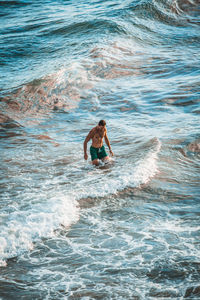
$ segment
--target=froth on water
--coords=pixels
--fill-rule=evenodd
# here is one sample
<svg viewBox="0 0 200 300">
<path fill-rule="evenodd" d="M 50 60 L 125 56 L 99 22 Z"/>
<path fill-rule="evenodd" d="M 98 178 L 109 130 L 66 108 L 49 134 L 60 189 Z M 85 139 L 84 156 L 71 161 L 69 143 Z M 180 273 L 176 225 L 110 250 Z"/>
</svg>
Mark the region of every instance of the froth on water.
<svg viewBox="0 0 200 300">
<path fill-rule="evenodd" d="M 6 299 L 19 298 L 34 299 L 98 299 L 175 299 L 199 297 L 199 154 L 199 42 L 199 5 L 197 1 L 155 1 L 115 2 L 109 1 L 82 4 L 52 2 L 50 6 L 48 2 L 38 4 L 15 1 L 1 3 L 3 41 L 1 71 L 3 82 L 1 93 L 0 134 L 1 165 L 0 176 L 1 209 L 0 244 L 1 283 L 0 296 Z M 90 129 L 101 119 L 106 119 L 108 134 L 115 155 L 112 164 L 96 168 L 83 159 L 83 142 Z"/>
</svg>

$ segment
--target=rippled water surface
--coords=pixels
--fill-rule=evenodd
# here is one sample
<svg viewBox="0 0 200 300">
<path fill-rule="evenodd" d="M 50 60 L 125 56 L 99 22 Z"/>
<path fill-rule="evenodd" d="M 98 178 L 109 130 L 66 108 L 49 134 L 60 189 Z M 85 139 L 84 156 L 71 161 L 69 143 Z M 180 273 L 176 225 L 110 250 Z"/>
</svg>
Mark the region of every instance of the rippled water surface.
<svg viewBox="0 0 200 300">
<path fill-rule="evenodd" d="M 199 196 L 200 166 L 199 103 L 200 65 L 199 61 L 200 23 L 200 6 L 198 0 L 94 1 L 0 1 L 1 38 L 0 43 L 0 148 L 1 158 L 0 181 L 0 299 L 196 299 L 200 299 L 200 209 Z M 108 165 L 101 164 L 97 169 L 83 159 L 83 142 L 90 129 L 96 125 L 100 119 L 106 119 L 109 140 L 115 155 Z"/>
</svg>

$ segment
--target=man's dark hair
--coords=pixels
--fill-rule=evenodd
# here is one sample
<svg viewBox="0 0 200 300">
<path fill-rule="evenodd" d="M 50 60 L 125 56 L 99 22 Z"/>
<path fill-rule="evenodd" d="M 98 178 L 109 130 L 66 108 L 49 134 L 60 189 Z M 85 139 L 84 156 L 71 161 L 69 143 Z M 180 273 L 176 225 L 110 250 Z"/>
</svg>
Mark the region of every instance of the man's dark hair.
<svg viewBox="0 0 200 300">
<path fill-rule="evenodd" d="M 105 126 L 106 125 L 106 121 L 104 120 L 100 120 L 98 124 L 100 126 Z"/>
</svg>

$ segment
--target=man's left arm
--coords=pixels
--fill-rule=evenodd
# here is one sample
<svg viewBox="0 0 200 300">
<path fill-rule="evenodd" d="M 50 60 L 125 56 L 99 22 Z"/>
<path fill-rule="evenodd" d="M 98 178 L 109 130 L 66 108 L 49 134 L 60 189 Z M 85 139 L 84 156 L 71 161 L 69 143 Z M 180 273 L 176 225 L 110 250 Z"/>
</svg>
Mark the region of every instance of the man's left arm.
<svg viewBox="0 0 200 300">
<path fill-rule="evenodd" d="M 111 147 L 107 134 L 107 133 L 106 131 L 104 138 L 107 145 L 109 149 L 111 155 L 113 156 L 114 154 L 112 151 Z"/>
</svg>

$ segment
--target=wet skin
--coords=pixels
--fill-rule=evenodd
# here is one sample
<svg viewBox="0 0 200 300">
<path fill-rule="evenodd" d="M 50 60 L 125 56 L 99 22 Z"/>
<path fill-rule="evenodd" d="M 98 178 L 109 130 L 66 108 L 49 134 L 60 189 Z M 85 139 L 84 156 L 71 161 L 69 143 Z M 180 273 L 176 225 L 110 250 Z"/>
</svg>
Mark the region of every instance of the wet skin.
<svg viewBox="0 0 200 300">
<path fill-rule="evenodd" d="M 87 144 L 92 138 L 92 146 L 96 148 L 101 148 L 103 145 L 103 139 L 105 139 L 105 141 L 109 149 L 110 153 L 112 156 L 114 155 L 111 149 L 110 143 L 108 138 L 107 135 L 107 131 L 106 126 L 100 126 L 98 125 L 92 129 L 91 130 L 87 136 L 84 142 L 84 159 L 86 160 L 88 159 L 87 150 Z M 96 159 L 92 161 L 92 164 L 97 165 L 99 165 L 99 161 L 100 160 Z M 109 159 L 109 157 L 107 156 L 103 158 L 104 161 Z"/>
</svg>

